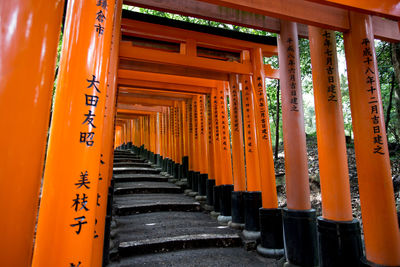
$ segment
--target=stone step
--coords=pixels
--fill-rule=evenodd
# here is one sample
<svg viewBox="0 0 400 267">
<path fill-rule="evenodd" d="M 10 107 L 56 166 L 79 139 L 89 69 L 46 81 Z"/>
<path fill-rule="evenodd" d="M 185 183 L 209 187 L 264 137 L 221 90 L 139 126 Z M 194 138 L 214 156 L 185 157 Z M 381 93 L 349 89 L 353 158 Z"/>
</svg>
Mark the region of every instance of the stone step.
<svg viewBox="0 0 400 267">
<path fill-rule="evenodd" d="M 126 158 L 114 158 L 114 163 L 121 163 L 125 162 L 130 163 L 145 163 L 145 159 L 141 159 L 140 157 L 140 159 L 128 158 L 124 157 Z"/>
<path fill-rule="evenodd" d="M 136 255 L 128 257 L 121 258 L 119 262 L 113 262 L 108 265 L 110 267 L 129 267 L 133 266 L 137 267 L 148 266 L 163 266 L 186 267 L 200 266 L 205 267 L 219 267 L 223 266 L 238 267 L 250 266 L 255 267 L 273 267 L 282 266 L 283 262 L 279 265 L 278 260 L 260 257 L 255 251 L 247 251 L 240 247 L 227 247 L 225 248 L 217 247 L 211 248 L 202 248 L 181 250 L 161 253 Z"/>
<path fill-rule="evenodd" d="M 115 182 L 119 183 L 130 182 L 142 182 L 146 181 L 161 182 L 167 182 L 168 180 L 168 178 L 162 175 L 158 174 L 116 174 L 114 175 L 113 175 Z"/>
<path fill-rule="evenodd" d="M 116 174 L 134 174 L 138 173 L 147 174 L 159 174 L 160 172 L 160 170 L 154 168 L 136 167 L 114 167 L 113 169 L 113 173 Z"/>
<path fill-rule="evenodd" d="M 131 194 L 135 194 L 164 193 L 173 194 L 182 193 L 183 191 L 180 187 L 170 183 L 166 182 L 127 182 L 123 183 L 116 183 L 114 189 L 114 195 Z"/>
<path fill-rule="evenodd" d="M 144 162 L 114 162 L 113 166 L 116 167 L 151 167 L 151 164 Z"/>
<path fill-rule="evenodd" d="M 195 201 L 191 198 L 182 194 L 135 194 L 131 195 L 114 195 L 114 209 L 117 215 L 127 215 L 141 213 L 164 211 L 199 211 L 201 207 L 200 208 L 200 203 Z"/>
<path fill-rule="evenodd" d="M 116 218 L 116 223 L 118 227 L 117 234 L 118 251 L 121 256 L 127 256 L 137 254 L 163 252 L 188 248 L 211 247 L 232 247 L 241 246 L 242 243 L 238 232 L 225 226 L 220 226 L 216 221 L 211 219 L 207 214 L 200 212 L 158 212 L 141 214 L 119 217 Z"/>
</svg>

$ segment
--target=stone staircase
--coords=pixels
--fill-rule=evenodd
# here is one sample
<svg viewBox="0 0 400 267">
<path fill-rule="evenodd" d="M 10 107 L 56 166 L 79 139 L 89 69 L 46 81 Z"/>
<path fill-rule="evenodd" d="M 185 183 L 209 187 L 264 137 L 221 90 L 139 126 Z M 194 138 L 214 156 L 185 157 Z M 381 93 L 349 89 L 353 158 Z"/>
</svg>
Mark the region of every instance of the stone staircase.
<svg viewBox="0 0 400 267">
<path fill-rule="evenodd" d="M 157 266 L 161 265 L 170 266 L 277 266 L 274 260 L 263 258 L 252 251 L 246 251 L 242 246 L 242 240 L 238 231 L 218 224 L 207 212 L 203 210 L 200 203 L 193 198 L 183 194 L 183 188 L 167 181 L 170 177 L 160 174 L 161 170 L 157 168 L 149 162 L 128 150 L 116 150 L 114 158 L 114 182 L 113 213 L 110 238 L 110 261 L 109 266 Z"/>
</svg>

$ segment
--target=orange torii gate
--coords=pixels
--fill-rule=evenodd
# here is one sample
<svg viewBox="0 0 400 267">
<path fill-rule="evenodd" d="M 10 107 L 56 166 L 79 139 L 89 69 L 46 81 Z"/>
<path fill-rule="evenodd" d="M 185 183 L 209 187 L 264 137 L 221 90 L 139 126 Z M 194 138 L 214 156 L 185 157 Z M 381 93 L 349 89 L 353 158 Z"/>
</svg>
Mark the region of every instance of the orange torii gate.
<svg viewBox="0 0 400 267">
<path fill-rule="evenodd" d="M 16 131 L 11 138 L 5 130 L 0 142 L 2 150 L 0 174 L 3 219 L 0 225 L 5 232 L 0 258 L 5 265 L 97 266 L 101 265 L 107 194 L 111 179 L 114 132 L 118 143 L 132 139 L 132 132 L 141 129 L 140 138 L 153 153 L 157 152 L 154 132 L 160 133 L 160 148 L 171 161 L 170 165 L 183 163 L 181 156 L 188 154 L 194 192 L 204 190 L 201 174 L 208 174 L 207 185 L 215 180 L 213 208 L 221 212 L 221 221 L 230 216 L 230 190 L 246 190 L 251 193 L 245 202 L 246 227 L 251 238 L 261 229 L 262 242 L 258 252 L 267 255 L 282 254 L 283 242 L 280 236 L 283 226 L 286 255 L 289 263 L 300 266 L 317 266 L 319 251 L 322 265 L 358 264 L 361 259 L 367 265 L 400 266 L 400 236 L 396 215 L 374 44 L 374 38 L 392 41 L 400 41 L 398 22 L 400 16 L 395 0 L 382 7 L 362 1 L 339 1 L 276 0 L 266 5 L 264 1 L 222 0 L 191 1 L 179 7 L 179 1 L 151 1 L 125 0 L 125 4 L 147 5 L 155 8 L 261 28 L 279 33 L 278 46 L 190 31 L 133 19 L 132 13 L 125 11 L 121 28 L 122 0 L 106 1 L 89 0 L 82 3 L 69 1 L 64 29 L 63 47 L 50 134 L 33 256 L 31 260 L 36 211 L 44 155 L 47 121 L 50 111 L 50 95 L 63 1 L 51 4 L 40 1 L 3 1 L 0 5 L 0 16 L 4 18 L 1 54 L 0 122 Z M 297 36 L 309 36 L 311 43 L 323 205 L 323 216 L 318 219 L 319 241 L 314 211 L 310 209 Z M 343 137 L 340 99 L 333 29 L 344 32 L 359 184 L 366 254 L 363 259 L 358 222 L 351 215 Z M 281 79 L 287 195 L 287 208 L 283 210 L 283 218 L 275 202 L 275 194 L 270 132 L 264 84 L 265 77 Z M 232 145 L 235 157 L 231 163 L 228 128 L 227 93 L 236 94 L 232 99 L 239 105 L 234 86 L 242 86 L 244 119 L 237 111 L 230 109 L 235 122 L 242 119 L 245 135 L 234 134 Z M 123 90 L 118 94 L 118 103 L 128 105 L 135 103 L 152 106 L 162 106 L 162 112 L 144 114 L 125 112 L 118 114 L 116 106 L 117 87 Z M 192 98 L 160 96 L 156 98 L 150 92 L 140 94 L 138 88 L 195 94 Z M 252 157 L 254 167 L 246 172 L 246 189 L 243 185 L 242 159 L 236 152 Z M 280 73 L 263 64 L 262 57 L 279 54 Z M 24 106 L 9 116 L 10 103 L 17 98 Z M 154 49 L 144 46 L 135 38 L 152 40 L 158 47 Z M 22 145 L 26 132 L 30 132 L 30 142 Z M 261 225 L 255 224 L 260 206 Z M 25 62 L 30 56 L 35 72 Z M 216 160 L 228 163 L 222 167 L 215 164 Z M 342 238 L 349 231 L 353 232 L 345 242 Z M 334 131 L 341 133 L 328 137 L 325 133 Z M 205 155 L 213 155 L 211 161 L 204 162 Z M 74 203 L 84 203 L 78 211 Z M 27 74 L 29 79 L 21 79 L 21 73 Z M 21 196 L 17 201 L 10 202 L 16 195 Z M 237 10 L 246 16 L 233 15 Z M 115 123 L 114 114 L 122 119 Z M 162 47 L 158 41 L 170 43 Z M 233 164 L 233 175 L 229 163 Z"/>
</svg>

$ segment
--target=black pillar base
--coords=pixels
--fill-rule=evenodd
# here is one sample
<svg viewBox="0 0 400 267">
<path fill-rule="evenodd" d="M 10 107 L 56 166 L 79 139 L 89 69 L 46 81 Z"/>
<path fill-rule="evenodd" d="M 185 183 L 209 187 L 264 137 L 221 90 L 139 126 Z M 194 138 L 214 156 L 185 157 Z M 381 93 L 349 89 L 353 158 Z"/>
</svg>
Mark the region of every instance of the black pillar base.
<svg viewBox="0 0 400 267">
<path fill-rule="evenodd" d="M 283 224 L 286 256 L 286 258 L 289 264 L 293 264 L 299 266 L 318 266 L 319 262 L 318 257 L 318 243 L 317 234 L 316 213 L 314 209 L 306 210 L 290 210 L 284 207 L 283 212 Z"/>
<path fill-rule="evenodd" d="M 231 196 L 233 189 L 233 185 L 221 185 L 220 198 L 220 211 L 222 216 L 231 216 Z"/>
<path fill-rule="evenodd" d="M 187 182 L 187 187 L 190 189 L 192 189 L 193 184 L 193 180 L 194 172 L 192 171 L 188 171 Z"/>
<path fill-rule="evenodd" d="M 187 156 L 186 156 L 182 157 L 183 172 L 182 170 L 182 172 L 183 178 L 187 178 L 188 177 L 189 167 L 189 157 Z"/>
<path fill-rule="evenodd" d="M 173 174 L 173 170 L 172 166 L 173 168 L 172 161 L 171 159 L 168 159 L 167 166 L 167 172 L 170 176 Z"/>
<path fill-rule="evenodd" d="M 198 192 L 200 196 L 206 196 L 206 183 L 208 178 L 208 174 L 201 174 L 199 175 L 198 188 Z"/>
<path fill-rule="evenodd" d="M 156 154 L 156 164 L 158 168 L 161 168 L 162 165 L 161 160 L 162 160 L 162 156 L 160 154 Z"/>
<path fill-rule="evenodd" d="M 260 231 L 259 218 L 259 210 L 262 206 L 262 203 L 261 192 L 257 191 L 252 191 L 254 192 L 243 192 L 244 206 L 245 230 L 249 231 L 256 232 Z"/>
<path fill-rule="evenodd" d="M 282 209 L 271 209 L 259 208 L 260 223 L 260 227 L 261 241 L 259 247 L 257 247 L 257 251 L 262 255 L 268 257 L 281 258 L 284 254 L 283 230 L 282 215 Z"/>
<path fill-rule="evenodd" d="M 359 221 L 355 219 L 353 221 L 343 222 L 327 220 L 320 217 L 318 217 L 317 221 L 319 245 L 320 263 L 320 267 L 339 266 L 361 266 L 361 259 L 363 256 L 363 252 L 360 227 Z"/>
<path fill-rule="evenodd" d="M 243 224 L 245 223 L 244 216 L 244 202 L 243 197 L 244 191 L 233 191 L 231 194 L 231 207 L 232 223 L 237 224 Z"/>
<path fill-rule="evenodd" d="M 162 164 L 164 165 L 162 166 L 163 172 L 167 173 L 168 169 L 168 161 L 169 159 L 168 158 L 164 158 Z"/>
<path fill-rule="evenodd" d="M 216 212 L 220 212 L 221 208 L 220 207 L 221 189 L 221 185 L 219 186 L 214 186 L 213 191 L 213 201 L 214 211 Z"/>
<path fill-rule="evenodd" d="M 207 200 L 206 204 L 210 206 L 213 206 L 214 204 L 214 193 L 215 179 L 208 179 L 206 182 L 206 194 Z"/>
<path fill-rule="evenodd" d="M 177 163 L 175 163 L 174 166 L 174 178 L 179 179 L 181 179 L 181 164 Z"/>
<path fill-rule="evenodd" d="M 194 172 L 193 176 L 192 185 L 192 191 L 194 192 L 198 192 L 199 182 L 200 172 Z"/>
</svg>

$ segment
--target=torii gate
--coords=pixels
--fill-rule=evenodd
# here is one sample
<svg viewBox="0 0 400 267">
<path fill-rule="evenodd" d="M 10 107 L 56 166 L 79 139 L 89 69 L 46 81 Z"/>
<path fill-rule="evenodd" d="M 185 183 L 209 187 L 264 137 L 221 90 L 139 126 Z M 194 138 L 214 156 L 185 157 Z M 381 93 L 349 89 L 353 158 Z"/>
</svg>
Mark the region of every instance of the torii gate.
<svg viewBox="0 0 400 267">
<path fill-rule="evenodd" d="M 209 47 L 240 53 L 238 62 L 217 61 L 197 54 L 196 44 L 202 44 L 185 30 L 165 32 L 163 26 L 153 27 L 146 22 L 131 24 L 128 18 L 123 20 L 122 33 L 128 35 L 142 30 L 151 37 L 167 35 L 179 39 L 179 53 L 173 54 L 120 42 L 121 15 L 122 1 L 90 1 L 82 3 L 70 1 L 67 10 L 63 48 L 44 175 L 43 189 L 32 265 L 88 265 L 99 266 L 101 261 L 102 231 L 99 221 L 104 219 L 107 190 L 110 180 L 116 92 L 118 84 L 131 85 L 128 80 L 139 80 L 142 84 L 177 92 L 185 91 L 184 87 L 212 88 L 210 93 L 211 110 L 206 112 L 211 120 L 214 157 L 231 158 L 226 143 L 228 133 L 226 93 L 231 92 L 233 101 L 238 104 L 239 74 L 243 95 L 245 136 L 232 136 L 234 155 L 244 154 L 235 149 L 244 141 L 252 173 L 247 172 L 247 192 L 255 192 L 247 199 L 258 205 L 260 190 L 266 217 L 278 214 L 270 137 L 264 85 L 265 76 L 277 78 L 277 72 L 264 66 L 262 57 L 278 53 L 275 46 L 228 40 L 221 37 L 208 39 L 198 32 L 196 36 Z M 125 4 L 135 4 L 223 21 L 281 33 L 278 39 L 286 163 L 288 206 L 283 212 L 283 225 L 285 229 L 286 251 L 289 263 L 300 265 L 316 264 L 317 247 L 315 226 L 309 219 L 316 215 L 310 210 L 297 42 L 298 36 L 309 36 L 313 69 L 323 205 L 323 216 L 318 225 L 356 228 L 357 222 L 352 221 L 343 135 L 331 133 L 342 132 L 340 93 L 338 81 L 333 29 L 344 32 L 363 221 L 367 265 L 400 266 L 400 237 L 396 216 L 375 54 L 373 43 L 374 37 L 392 41 L 400 41 L 398 22 L 400 16 L 395 0 L 382 7 L 344 1 L 270 1 L 267 6 L 260 0 L 250 2 L 238 0 L 214 1 L 195 1 L 179 6 L 179 1 L 129 1 Z M 2 149 L 0 175 L 3 219 L 0 225 L 5 229 L 0 257 L 7 266 L 15 265 L 28 266 L 31 261 L 33 237 L 48 124 L 51 90 L 63 2 L 4 1 L 0 5 L 0 16 L 5 18 L 2 25 L 1 68 L 0 121 L 15 131 L 11 136 L 4 130 L 0 140 Z M 213 176 L 224 195 L 231 191 L 233 182 L 228 168 L 216 168 L 212 161 L 205 164 L 196 160 L 191 171 Z M 210 85 L 174 82 L 159 84 L 161 75 L 186 76 L 209 79 Z M 197 113 L 205 109 L 205 94 L 192 98 Z M 196 151 L 207 152 L 206 131 L 203 139 L 194 142 Z M 297 238 L 289 233 L 301 226 L 309 242 Z M 78 211 L 70 207 L 73 199 L 84 202 L 85 197 L 90 200 Z M 233 160 L 234 173 L 243 174 L 241 157 Z M 143 81 L 136 72 L 154 72 Z M 202 121 L 192 112 L 192 122 L 201 127 Z M 236 10 L 242 10 L 246 16 L 227 16 Z M 13 109 L 15 98 L 23 103 L 23 108 Z M 303 246 L 310 249 L 306 257 L 299 255 Z M 189 161 L 197 156 L 188 149 Z M 280 250 L 276 247 L 263 243 L 264 248 Z M 235 191 L 244 190 L 240 184 L 235 184 Z M 125 70 L 118 70 L 118 55 L 122 58 L 119 65 Z M 150 105 L 166 104 L 159 102 L 149 101 Z M 296 22 L 311 26 L 300 26 L 298 32 Z M 173 151 L 176 162 L 181 155 Z M 25 142 L 26 132 L 30 134 L 29 142 Z M 327 245 L 321 237 L 320 246 Z M 142 96 L 139 103 L 146 102 Z M 257 141 L 255 149 L 250 148 Z"/>
</svg>

